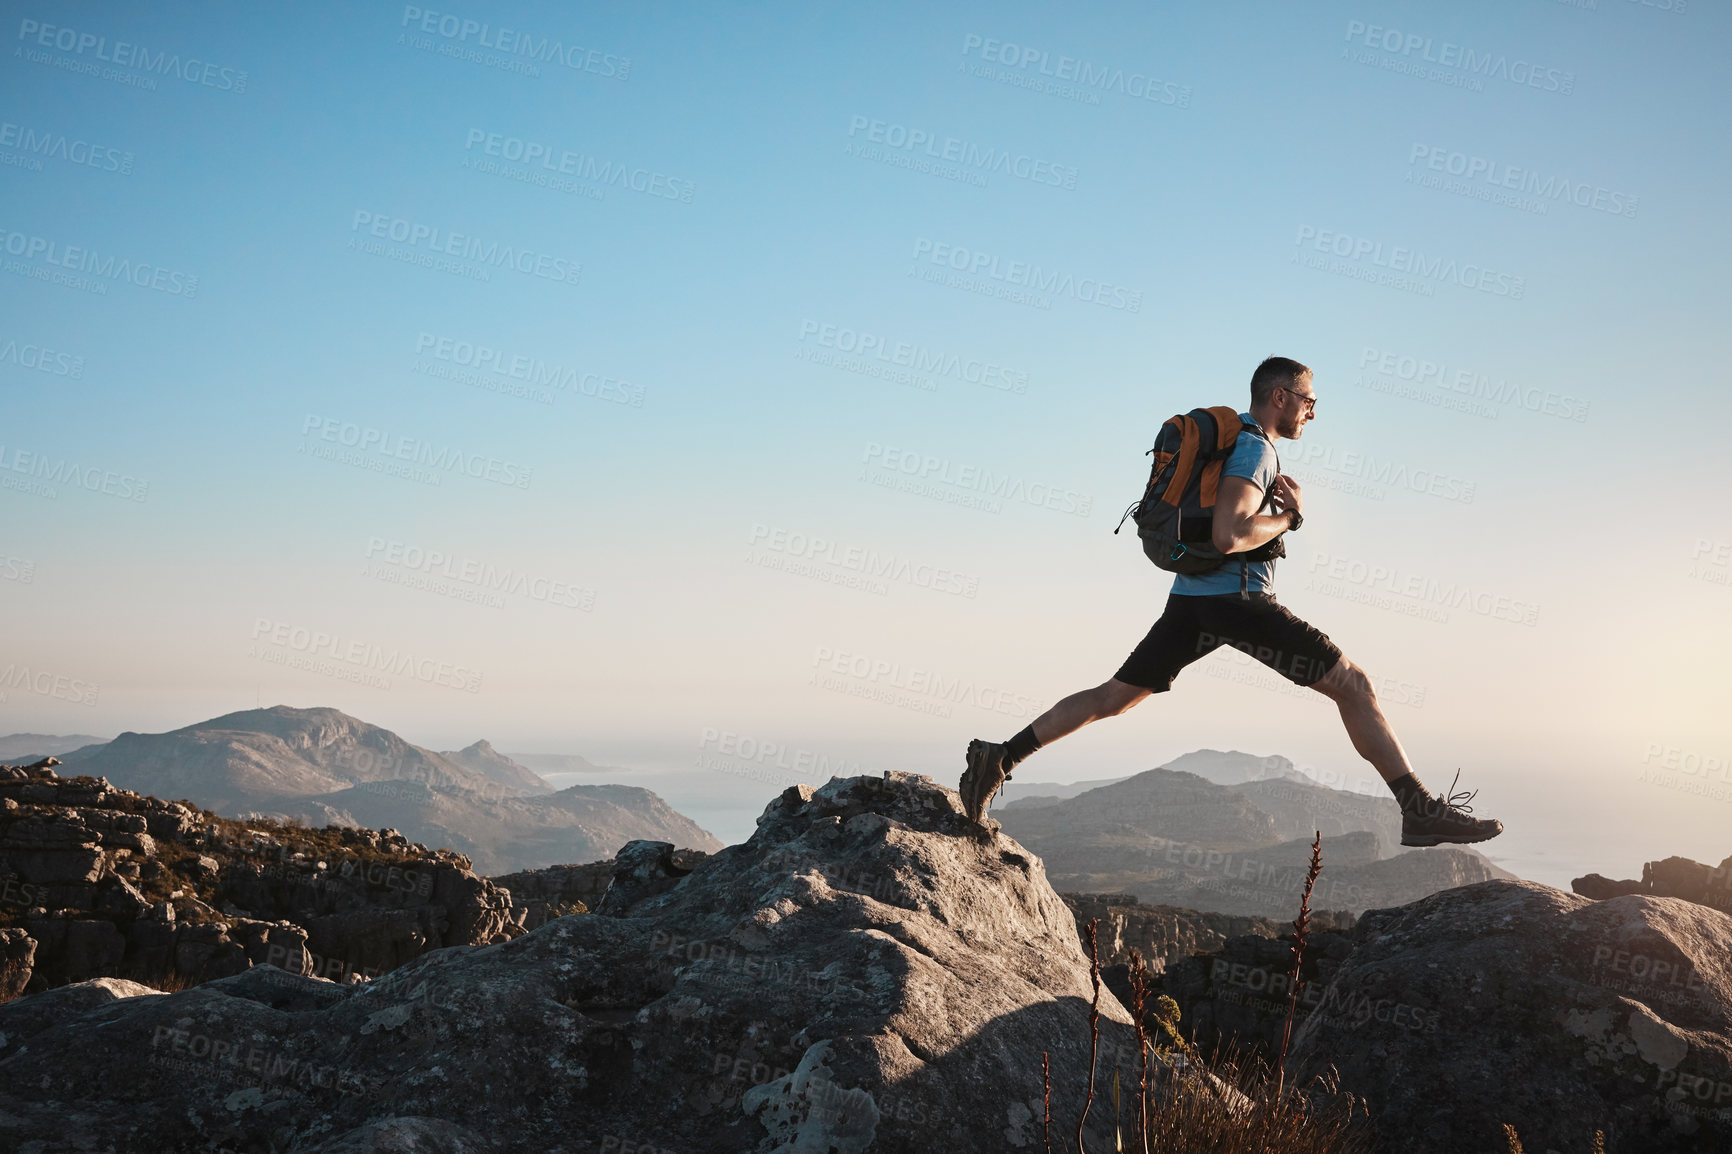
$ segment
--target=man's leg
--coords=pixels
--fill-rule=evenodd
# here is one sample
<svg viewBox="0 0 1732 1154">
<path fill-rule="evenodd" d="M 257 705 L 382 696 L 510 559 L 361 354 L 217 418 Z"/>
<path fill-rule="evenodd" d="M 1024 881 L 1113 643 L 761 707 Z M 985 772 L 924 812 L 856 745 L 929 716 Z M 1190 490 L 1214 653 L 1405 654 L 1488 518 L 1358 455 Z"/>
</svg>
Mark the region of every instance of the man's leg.
<svg viewBox="0 0 1732 1154">
<path fill-rule="evenodd" d="M 1038 749 L 1099 719 L 1124 713 L 1152 693 L 1150 689 L 1132 685 L 1114 678 L 1099 686 L 1070 695 L 1057 703 L 1001 746 L 977 740 L 970 743 L 968 751 L 968 767 L 959 786 L 965 809 L 972 820 L 979 821 L 992 797 L 1009 777 L 1014 767 Z"/>
<path fill-rule="evenodd" d="M 1494 819 L 1475 819 L 1468 816 L 1466 804 L 1432 796 L 1417 778 L 1401 744 L 1380 709 L 1372 683 L 1363 670 L 1342 655 L 1326 675 L 1309 686 L 1335 702 L 1355 750 L 1378 770 L 1397 800 L 1403 815 L 1403 845 L 1420 846 L 1483 841 L 1502 832 L 1502 824 Z"/>
<path fill-rule="evenodd" d="M 1099 686 L 1067 696 L 1037 718 L 1030 727 L 1037 741 L 1037 748 L 1050 744 L 1094 721 L 1124 713 L 1149 696 L 1152 690 L 1114 679 Z"/>
<path fill-rule="evenodd" d="M 1398 739 L 1381 711 L 1371 681 L 1362 669 L 1343 655 L 1324 677 L 1309 686 L 1334 701 L 1355 750 L 1376 768 L 1385 782 L 1393 784 L 1403 778 L 1413 776 L 1412 767 Z"/>
</svg>

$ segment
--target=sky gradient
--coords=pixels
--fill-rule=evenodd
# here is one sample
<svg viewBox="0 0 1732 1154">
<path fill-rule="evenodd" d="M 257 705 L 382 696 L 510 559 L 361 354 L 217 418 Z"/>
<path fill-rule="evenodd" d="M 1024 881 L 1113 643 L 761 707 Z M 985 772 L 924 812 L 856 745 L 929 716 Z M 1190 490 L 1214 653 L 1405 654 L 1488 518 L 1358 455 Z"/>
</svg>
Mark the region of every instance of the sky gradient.
<svg viewBox="0 0 1732 1154">
<path fill-rule="evenodd" d="M 1061 695 L 1106 680 L 1159 613 L 1170 582 L 1113 523 L 1140 491 L 1159 422 L 1194 405 L 1244 404 L 1251 368 L 1272 353 L 1313 365 L 1319 418 L 1280 458 L 1305 487 L 1305 520 L 1276 576 L 1276 595 L 1371 673 L 1423 780 L 1481 790 L 1475 810 L 1510 827 L 1487 851 L 1523 875 L 1554 882 L 1678 853 L 1718 863 L 1732 811 L 1732 522 L 1720 493 L 1727 234 L 1729 17 L 1706 3 L 1511 3 L 859 7 L 598 5 L 176 7 L 8 4 L 0 87 L 0 732 L 161 731 L 255 704 L 332 705 L 428 746 L 578 753 L 645 774 L 702 771 L 730 733 L 752 742 L 745 766 L 848 764 L 956 776 L 969 737 L 1004 739 Z M 1173 692 L 1041 752 L 1023 774 L 1062 781 L 1136 773 L 1198 746 L 1283 754 L 1331 779 L 1374 789 L 1326 701 L 1220 653 L 1185 673 Z M 708 773 L 700 791 L 721 837 L 742 837 L 773 784 L 739 773 Z"/>
</svg>

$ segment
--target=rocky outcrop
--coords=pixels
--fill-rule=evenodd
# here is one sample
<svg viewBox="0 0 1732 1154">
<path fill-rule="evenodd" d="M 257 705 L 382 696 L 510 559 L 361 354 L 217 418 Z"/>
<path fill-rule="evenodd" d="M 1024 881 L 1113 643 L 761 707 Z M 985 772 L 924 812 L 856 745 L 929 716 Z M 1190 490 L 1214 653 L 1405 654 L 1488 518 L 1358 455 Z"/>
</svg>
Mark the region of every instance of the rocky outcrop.
<svg viewBox="0 0 1732 1154">
<path fill-rule="evenodd" d="M 1151 973 L 1159 974 L 1171 963 L 1195 954 L 1217 951 L 1230 937 L 1249 934 L 1273 939 L 1281 929 L 1272 919 L 1229 915 L 1167 906 L 1142 904 L 1134 894 L 1060 894 L 1075 918 L 1081 934 L 1090 921 L 1096 921 L 1100 963 L 1104 967 L 1129 963 L 1131 949 L 1137 950 Z"/>
<path fill-rule="evenodd" d="M 616 859 L 608 859 L 579 865 L 559 865 L 495 876 L 491 880 L 511 893 L 514 910 L 523 910 L 522 926 L 533 930 L 556 917 L 588 912 L 597 908 L 615 879 Z M 687 848 L 674 848 L 670 854 L 671 862 L 679 871 L 688 872 L 709 855 L 704 851 Z"/>
<path fill-rule="evenodd" d="M 1501 1122 L 1515 1125 L 1527 1150 L 1588 1151 L 1595 1130 L 1605 1131 L 1608 1149 L 1663 1154 L 1732 1149 L 1732 916 L 1677 898 L 1631 895 L 1595 901 L 1527 881 L 1491 881 L 1433 895 L 1403 908 L 1367 911 L 1351 934 L 1350 949 L 1294 1040 L 1293 1067 L 1303 1078 L 1336 1066 L 1346 1087 L 1364 1096 L 1388 1148 L 1423 1154 L 1505 1148 Z"/>
<path fill-rule="evenodd" d="M 1042 1053 L 1051 1054 L 1055 1131 L 1073 1134 L 1089 1070 L 1089 974 L 1070 912 L 1047 883 L 1040 862 L 1010 838 L 965 822 L 955 793 L 911 774 L 790 788 L 766 809 L 751 840 L 710 855 L 666 888 L 618 903 L 613 916 L 562 917 L 501 945 L 432 951 L 372 982 L 345 988 L 259 967 L 170 996 L 106 990 L 96 1005 L 45 1028 L 30 996 L 0 1010 L 0 1109 L 9 1142 L 60 1149 L 70 1126 L 115 1153 L 180 1149 L 547 1151 L 562 1154 L 603 1150 L 1031 1152 L 1042 1149 Z M 1134 1053 L 1123 1008 L 1102 996 L 1098 1092 L 1087 1147 L 1112 1149 L 1109 1079 Z M 656 854 L 640 849 L 619 867 L 655 882 Z"/>
<path fill-rule="evenodd" d="M 104 778 L 60 778 L 48 760 L 29 767 L 0 767 L 0 998 L 105 976 L 182 986 L 229 975 L 259 964 L 346 981 L 375 976 L 435 948 L 502 941 L 521 932 L 525 911 L 512 907 L 509 891 L 473 874 L 465 857 L 412 843 L 395 830 L 321 829 L 230 821 L 186 806 L 113 788 Z"/>
<path fill-rule="evenodd" d="M 1155 992 L 1171 997 L 1179 1005 L 1189 1038 L 1209 1053 L 1217 1044 L 1235 1045 L 1273 1061 L 1277 1054 L 1291 1001 L 1296 1026 L 1324 1007 L 1326 986 L 1352 949 L 1349 933 L 1313 925 L 1298 976 L 1298 998 L 1292 998 L 1293 966 L 1291 927 L 1279 936 L 1252 934 L 1229 938 L 1215 950 L 1173 961 L 1156 980 Z M 1108 977 L 1116 992 L 1127 979 L 1113 972 Z"/>
<path fill-rule="evenodd" d="M 1732 856 L 1713 867 L 1682 857 L 1674 856 L 1662 860 L 1644 863 L 1642 879 L 1611 880 L 1596 873 L 1572 880 L 1572 891 L 1596 900 L 1633 894 L 1661 897 L 1675 897 L 1732 914 Z"/>
</svg>

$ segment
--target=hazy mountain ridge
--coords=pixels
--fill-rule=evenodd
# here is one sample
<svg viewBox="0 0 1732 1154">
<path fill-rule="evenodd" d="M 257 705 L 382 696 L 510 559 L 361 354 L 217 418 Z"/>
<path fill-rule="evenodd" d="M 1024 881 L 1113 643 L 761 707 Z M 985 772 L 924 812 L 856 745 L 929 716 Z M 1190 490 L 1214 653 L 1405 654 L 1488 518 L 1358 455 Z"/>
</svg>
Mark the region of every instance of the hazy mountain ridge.
<svg viewBox="0 0 1732 1154">
<path fill-rule="evenodd" d="M 31 733 L 14 733 L 0 736 L 0 763 L 33 762 L 49 756 L 59 756 L 90 745 L 102 744 L 109 739 L 85 734 L 55 735 Z"/>
<path fill-rule="evenodd" d="M 1143 901 L 1239 915 L 1292 918 L 1302 891 L 1314 829 L 1323 833 L 1323 869 L 1313 896 L 1313 908 L 1357 911 L 1411 902 L 1439 890 L 1513 876 L 1470 847 L 1400 848 L 1400 812 L 1393 800 L 1327 788 L 1292 769 L 1288 760 L 1200 750 L 1172 763 L 1197 765 L 1234 784 L 1218 784 L 1190 771 L 1157 768 L 1059 801 L 1043 800 L 993 811 L 1007 833 L 1041 856 L 1055 885 L 1069 891 L 1133 893 Z"/>
<path fill-rule="evenodd" d="M 483 874 L 610 857 L 625 842 L 643 837 L 711 851 L 721 844 L 650 791 L 628 786 L 585 785 L 557 792 L 533 772 L 480 741 L 462 750 L 442 754 L 414 745 L 391 731 L 329 708 L 276 707 L 233 713 L 162 734 L 124 733 L 111 742 L 67 755 L 68 772 L 105 776 L 125 789 L 167 798 L 184 798 L 227 817 L 253 814 L 302 820 L 310 825 L 338 824 L 400 829 L 415 840 L 465 853 Z"/>
</svg>

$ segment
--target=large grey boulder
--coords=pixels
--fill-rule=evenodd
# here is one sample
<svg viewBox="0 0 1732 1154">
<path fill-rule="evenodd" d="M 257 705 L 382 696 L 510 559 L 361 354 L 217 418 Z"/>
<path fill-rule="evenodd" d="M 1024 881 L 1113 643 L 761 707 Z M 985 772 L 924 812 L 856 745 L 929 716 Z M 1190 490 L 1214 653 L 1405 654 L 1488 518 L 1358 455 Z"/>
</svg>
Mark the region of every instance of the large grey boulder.
<svg viewBox="0 0 1732 1154">
<path fill-rule="evenodd" d="M 537 1151 L 560 1154 L 608 1150 L 944 1152 L 1042 1151 L 1042 1052 L 1051 1054 L 1056 1137 L 1074 1133 L 1089 1070 L 1089 973 L 1071 913 L 1047 883 L 1041 863 L 1010 838 L 964 821 L 956 794 L 921 776 L 893 774 L 790 789 L 767 808 L 752 839 L 712 855 L 666 889 L 619 902 L 612 916 L 562 917 L 501 945 L 436 949 L 370 983 L 343 987 L 261 966 L 169 996 L 131 998 L 32 1033 L 25 1044 L 0 1048 L 0 1113 L 8 1142 L 50 1153 L 72 1149 L 67 1113 L 76 1102 L 76 1139 L 113 1152 L 191 1149 Z M 1114 1064 L 1128 1075 L 1134 1054 L 1126 1012 L 1102 993 L 1098 1090 L 1088 1148 L 1111 1149 L 1110 1079 Z M 28 997 L 0 1008 L 0 1034 L 34 1011 Z"/>
<path fill-rule="evenodd" d="M 1595 901 L 1533 882 L 1491 881 L 1437 894 L 1398 909 L 1366 911 L 1351 934 L 1353 947 L 1294 1039 L 1293 1064 L 1303 1078 L 1334 1064 L 1345 1087 L 1365 1097 L 1387 1147 L 1417 1154 L 1505 1149 L 1502 1123 L 1514 1124 L 1527 1150 L 1588 1151 L 1596 1129 L 1605 1132 L 1608 1150 L 1658 1154 L 1732 1150 L 1732 916 L 1676 898 L 1625 896 Z"/>
</svg>

